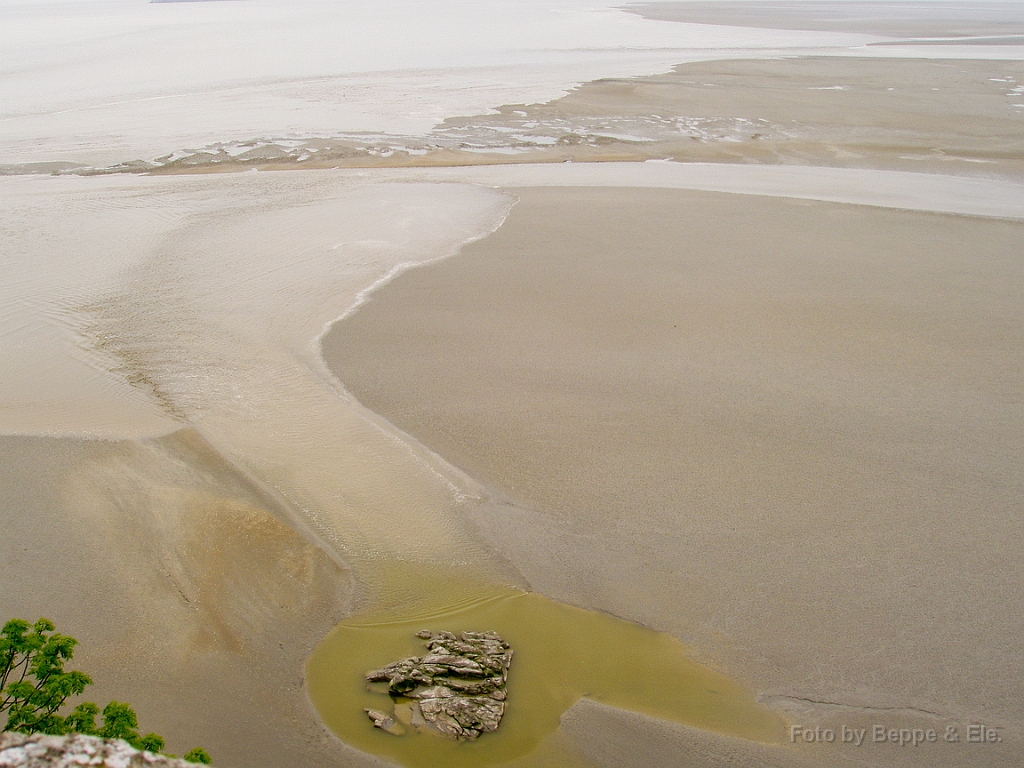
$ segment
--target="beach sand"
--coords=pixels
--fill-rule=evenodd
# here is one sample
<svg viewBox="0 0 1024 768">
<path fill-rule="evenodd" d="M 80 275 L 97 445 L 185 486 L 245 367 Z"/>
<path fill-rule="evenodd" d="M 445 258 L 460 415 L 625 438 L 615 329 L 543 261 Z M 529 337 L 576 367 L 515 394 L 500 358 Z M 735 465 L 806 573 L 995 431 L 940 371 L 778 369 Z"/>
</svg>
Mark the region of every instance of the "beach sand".
<svg viewBox="0 0 1024 768">
<path fill-rule="evenodd" d="M 763 700 L 803 726 L 960 728 L 978 722 L 1001 728 L 1001 744 L 924 745 L 912 751 L 889 745 L 800 747 L 801 758 L 827 766 L 842 755 L 854 764 L 1010 766 L 1021 756 L 1019 644 L 1024 628 L 1012 605 L 1024 577 L 1014 543 L 1019 541 L 1024 327 L 1018 306 L 1024 277 L 1019 257 L 1021 223 L 804 201 L 669 190 L 518 189 L 520 200 L 501 229 L 450 260 L 401 275 L 324 338 L 324 353 L 335 374 L 361 402 L 492 489 L 491 501 L 472 514 L 482 534 L 543 594 L 664 629 L 699 650 L 701 659 L 756 687 Z M 667 745 L 658 760 L 628 756 L 647 738 L 631 716 L 581 707 L 567 728 L 606 765 L 676 764 Z M 690 735 L 682 731 L 658 735 L 666 744 L 685 744 Z M 621 748 L 600 755 L 606 741 Z"/>
</svg>

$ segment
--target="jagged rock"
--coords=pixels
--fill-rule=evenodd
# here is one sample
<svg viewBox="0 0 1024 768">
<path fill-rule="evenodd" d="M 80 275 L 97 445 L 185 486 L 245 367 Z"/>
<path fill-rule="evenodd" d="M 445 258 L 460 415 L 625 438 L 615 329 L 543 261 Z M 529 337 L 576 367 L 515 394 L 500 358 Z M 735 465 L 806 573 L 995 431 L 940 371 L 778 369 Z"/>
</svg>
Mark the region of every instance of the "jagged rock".
<svg viewBox="0 0 1024 768">
<path fill-rule="evenodd" d="M 420 698 L 419 707 L 426 720 L 447 736 L 461 740 L 473 740 L 482 733 L 496 731 L 504 712 L 504 704 L 489 697 L 472 697 L 456 694 L 445 696 Z"/>
<path fill-rule="evenodd" d="M 446 685 L 451 689 L 467 695 L 481 695 L 494 693 L 498 689 L 503 687 L 505 682 L 503 677 L 492 677 L 476 682 L 470 682 L 452 679 L 446 681 Z"/>
<path fill-rule="evenodd" d="M 110 740 L 78 734 L 65 736 L 5 732 L 0 734 L 0 768 L 78 768 L 84 765 L 100 768 L 196 768 L 195 764 L 186 761 L 135 749 L 122 740 Z"/>
<path fill-rule="evenodd" d="M 375 727 L 393 735 L 399 736 L 405 734 L 405 729 L 392 717 L 380 711 L 372 709 L 366 709 L 365 711 L 370 719 L 372 720 Z"/>
<path fill-rule="evenodd" d="M 388 682 L 388 692 L 394 699 L 415 700 L 412 704 L 398 703 L 395 708 L 396 717 L 417 730 L 429 729 L 456 740 L 474 740 L 483 733 L 496 731 L 504 712 L 506 693 L 505 689 L 513 652 L 505 641 L 494 632 L 464 632 L 458 637 L 452 633 L 421 630 L 415 636 L 424 640 L 429 653 L 421 657 L 406 658 L 365 674 L 368 682 Z M 376 710 L 366 710 L 376 726 L 392 732 L 388 727 L 401 728 L 395 718 Z"/>
</svg>

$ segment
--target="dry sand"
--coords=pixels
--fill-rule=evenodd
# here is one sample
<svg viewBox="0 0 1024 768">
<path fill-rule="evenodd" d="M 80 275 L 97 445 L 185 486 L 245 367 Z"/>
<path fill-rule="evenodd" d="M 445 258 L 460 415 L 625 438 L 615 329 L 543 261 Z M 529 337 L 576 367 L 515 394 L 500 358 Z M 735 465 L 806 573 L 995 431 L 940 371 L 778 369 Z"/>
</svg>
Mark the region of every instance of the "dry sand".
<svg viewBox="0 0 1024 768">
<path fill-rule="evenodd" d="M 1013 608 L 1024 581 L 1019 555 L 1024 381 L 1020 223 L 782 199 L 663 190 L 519 189 L 521 200 L 500 230 L 448 261 L 401 275 L 324 338 L 324 352 L 334 371 L 361 402 L 493 489 L 492 503 L 473 515 L 481 531 L 542 593 L 665 629 L 701 650 L 706 660 L 753 685 L 795 724 L 939 728 L 984 723 L 1001 728 L 1001 744 L 800 748 L 811 764 L 834 765 L 839 750 L 853 765 L 1018 765 L 1022 753 L 1021 613 Z M 567 729 L 605 765 L 670 764 L 692 733 L 669 728 L 658 751 L 630 718 L 582 707 Z M 760 765 L 762 757 L 739 745 L 736 765 Z M 641 742 L 659 759 L 639 758 Z M 618 744 L 621 754 L 593 745 Z"/>
</svg>

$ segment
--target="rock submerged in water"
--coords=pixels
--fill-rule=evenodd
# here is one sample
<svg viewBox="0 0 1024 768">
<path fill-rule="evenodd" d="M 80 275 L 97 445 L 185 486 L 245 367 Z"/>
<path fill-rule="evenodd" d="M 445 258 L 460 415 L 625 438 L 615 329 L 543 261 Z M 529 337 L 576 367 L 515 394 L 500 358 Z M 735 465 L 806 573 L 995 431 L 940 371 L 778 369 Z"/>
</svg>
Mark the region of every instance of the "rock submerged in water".
<svg viewBox="0 0 1024 768">
<path fill-rule="evenodd" d="M 425 656 L 407 658 L 366 674 L 367 682 L 388 684 L 387 693 L 396 699 L 403 698 L 413 702 L 396 704 L 394 716 L 375 710 L 365 710 L 375 726 L 395 735 L 405 733 L 399 721 L 419 731 L 432 731 L 459 741 L 474 740 L 483 733 L 496 731 L 504 713 L 507 678 L 513 652 L 505 641 L 494 632 L 465 632 L 458 636 L 450 632 L 431 632 L 424 629 L 415 635 L 425 641 L 428 652 Z"/>
<path fill-rule="evenodd" d="M 405 732 L 404 728 L 392 717 L 381 711 L 372 709 L 364 709 L 368 716 L 373 722 L 374 726 L 394 735 L 403 735 Z"/>
</svg>

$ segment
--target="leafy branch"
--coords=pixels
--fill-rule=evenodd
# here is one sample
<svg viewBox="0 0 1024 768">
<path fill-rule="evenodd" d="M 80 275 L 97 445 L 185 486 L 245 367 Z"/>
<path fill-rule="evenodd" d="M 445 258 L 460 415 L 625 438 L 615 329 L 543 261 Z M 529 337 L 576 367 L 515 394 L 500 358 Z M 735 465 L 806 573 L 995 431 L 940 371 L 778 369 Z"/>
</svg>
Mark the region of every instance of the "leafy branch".
<svg viewBox="0 0 1024 768">
<path fill-rule="evenodd" d="M 112 701 L 102 711 L 92 702 L 79 703 L 66 717 L 58 713 L 69 698 L 80 695 L 94 681 L 81 671 L 64 671 L 64 663 L 71 660 L 78 642 L 74 638 L 56 633 L 54 624 L 49 619 L 40 619 L 31 625 L 23 619 L 14 619 L 7 622 L 0 631 L 0 718 L 7 716 L 2 730 L 59 735 L 78 733 L 113 739 L 122 739 L 135 748 L 152 752 L 161 752 L 164 748 L 164 740 L 154 732 L 140 736 L 136 712 L 126 703 Z M 185 759 L 197 763 L 212 763 L 208 754 L 199 747 L 186 754 Z M 97 725 L 97 715 L 102 718 Z"/>
</svg>

